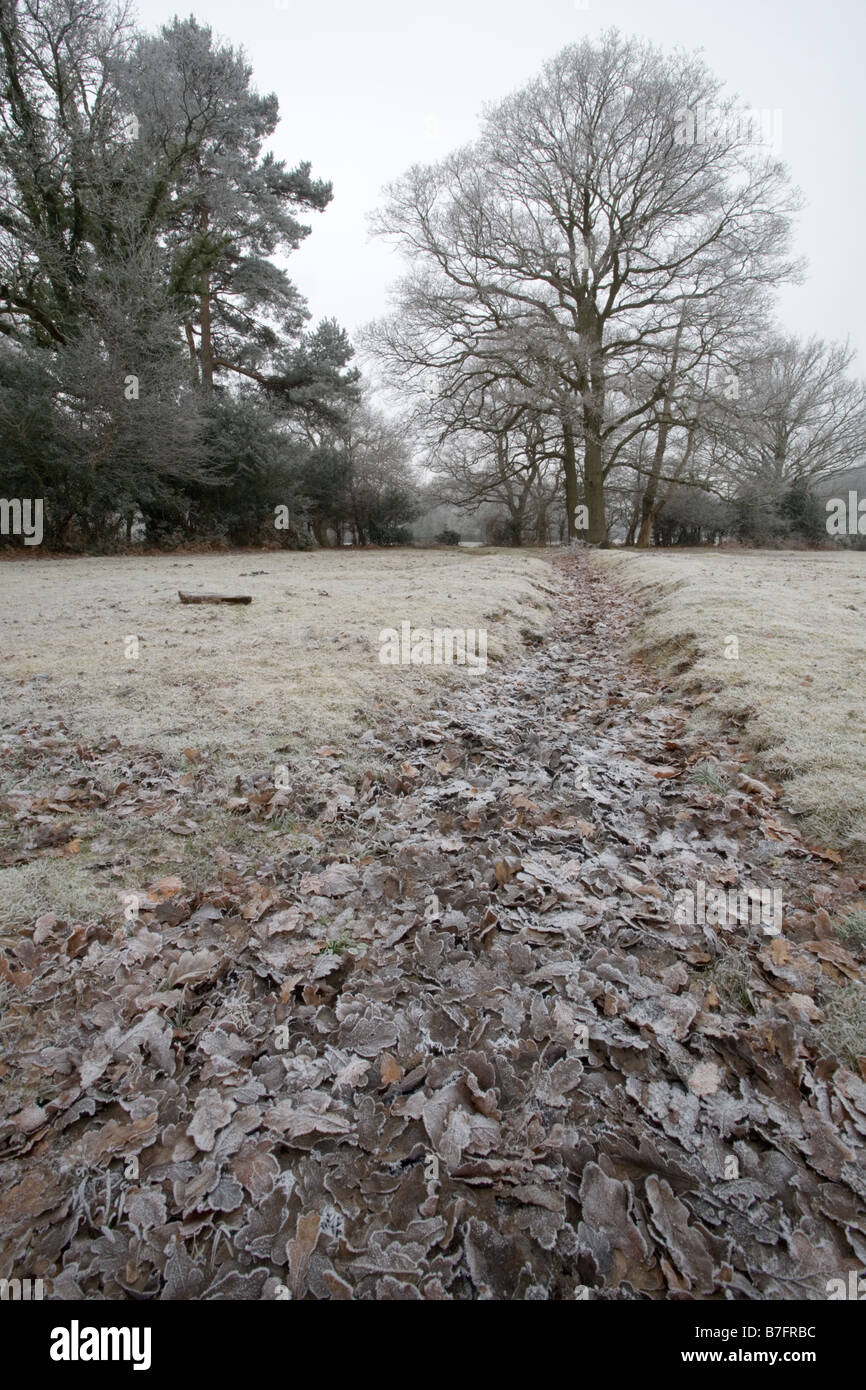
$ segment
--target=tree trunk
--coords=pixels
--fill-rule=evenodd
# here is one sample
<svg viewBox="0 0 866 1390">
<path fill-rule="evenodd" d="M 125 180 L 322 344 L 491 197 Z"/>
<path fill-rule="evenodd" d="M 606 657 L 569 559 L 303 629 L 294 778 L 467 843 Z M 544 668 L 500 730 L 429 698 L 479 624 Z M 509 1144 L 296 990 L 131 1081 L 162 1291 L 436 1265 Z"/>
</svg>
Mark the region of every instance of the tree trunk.
<svg viewBox="0 0 866 1390">
<path fill-rule="evenodd" d="M 201 278 L 200 299 L 200 317 L 201 329 L 200 362 L 202 385 L 206 394 L 211 394 L 213 387 L 214 363 L 211 316 L 211 284 L 209 271 L 204 271 Z M 208 213 L 206 209 L 202 212 L 202 229 L 206 234 L 208 227 Z"/>
<path fill-rule="evenodd" d="M 577 533 L 575 524 L 578 493 L 575 441 L 573 427 L 570 421 L 563 417 L 562 421 L 563 443 L 563 463 L 565 482 L 565 494 L 567 537 L 569 543 L 576 538 Z"/>
<path fill-rule="evenodd" d="M 652 466 L 641 503 L 641 523 L 637 541 L 637 548 L 649 548 L 655 519 L 662 504 L 662 500 L 657 500 L 658 485 L 661 474 L 668 435 L 672 424 L 671 405 L 677 382 L 678 364 L 682 334 L 685 321 L 684 309 L 676 331 L 670 364 L 665 385 L 665 392 Z"/>
<path fill-rule="evenodd" d="M 660 422 L 652 466 L 641 502 L 641 520 L 636 544 L 638 548 L 650 548 L 653 523 L 662 503 L 657 498 L 657 490 L 671 421 L 667 410 Z"/>
<path fill-rule="evenodd" d="M 586 307 L 588 320 L 580 333 L 587 350 L 589 393 L 584 398 L 583 420 L 584 428 L 584 498 L 588 511 L 588 542 L 603 545 L 607 538 L 604 498 L 604 464 L 602 439 L 604 419 L 605 378 L 602 357 L 602 329 L 592 305 Z"/>
<path fill-rule="evenodd" d="M 198 355 L 195 343 L 192 326 L 189 322 L 185 322 L 184 327 L 185 335 L 190 356 L 191 370 L 194 383 L 198 386 L 199 380 L 199 372 Z"/>
<path fill-rule="evenodd" d="M 585 444 L 584 461 L 584 495 L 588 513 L 588 530 L 587 539 L 592 544 L 604 544 L 607 537 L 604 502 L 604 484 L 602 446 L 599 428 L 596 433 L 588 433 Z M 594 411 L 588 411 L 588 422 L 592 431 L 592 421 L 599 427 L 600 423 Z"/>
<path fill-rule="evenodd" d="M 211 325 L 210 286 L 210 276 L 206 271 L 202 277 L 202 286 L 200 300 L 201 339 L 200 356 L 201 378 L 202 385 L 206 394 L 212 394 L 214 367 Z"/>
</svg>

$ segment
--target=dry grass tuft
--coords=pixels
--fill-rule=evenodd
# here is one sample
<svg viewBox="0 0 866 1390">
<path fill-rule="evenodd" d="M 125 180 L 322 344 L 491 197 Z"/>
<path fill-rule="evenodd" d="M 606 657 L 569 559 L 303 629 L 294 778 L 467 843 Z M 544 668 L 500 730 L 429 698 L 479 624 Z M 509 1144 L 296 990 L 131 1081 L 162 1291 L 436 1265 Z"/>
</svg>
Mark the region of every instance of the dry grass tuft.
<svg viewBox="0 0 866 1390">
<path fill-rule="evenodd" d="M 96 883 L 87 866 L 71 860 L 37 858 L 25 864 L 0 869 L 0 928 L 5 930 L 32 923 L 44 913 L 54 912 L 58 918 L 73 924 L 98 919 L 122 918 L 123 907 L 119 888 Z"/>
<path fill-rule="evenodd" d="M 866 990 L 861 983 L 855 982 L 835 990 L 824 1006 L 826 1020 L 819 1033 L 822 1045 L 828 1055 L 841 1058 L 856 1067 L 857 1059 L 866 1055 Z"/>
</svg>

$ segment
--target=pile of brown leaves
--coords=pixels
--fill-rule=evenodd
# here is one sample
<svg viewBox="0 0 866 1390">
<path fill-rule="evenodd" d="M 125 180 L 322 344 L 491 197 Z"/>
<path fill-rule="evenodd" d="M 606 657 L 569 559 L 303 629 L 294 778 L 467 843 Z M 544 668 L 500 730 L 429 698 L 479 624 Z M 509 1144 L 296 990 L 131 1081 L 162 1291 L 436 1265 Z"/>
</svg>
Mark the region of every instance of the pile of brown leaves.
<svg viewBox="0 0 866 1390">
<path fill-rule="evenodd" d="M 821 1046 L 822 992 L 864 975 L 861 962 L 832 935 L 832 914 L 857 899 L 864 882 L 825 865 L 777 810 L 775 790 L 742 774 L 737 747 L 688 733 L 686 707 L 665 703 L 648 674 L 621 656 L 632 615 L 587 562 L 567 561 L 559 620 L 542 648 L 512 669 L 495 668 L 421 727 L 384 728 L 362 740 L 391 760 L 388 777 L 344 783 L 332 749 L 319 750 L 314 817 L 323 851 L 261 864 L 253 883 L 232 876 L 204 899 L 172 876 L 151 883 L 129 930 L 59 922 L 50 913 L 4 944 L 0 972 L 35 1016 L 60 1018 L 50 1037 L 4 1058 L 5 1081 L 38 1077 L 33 1100 L 17 1101 L 0 1126 L 0 1275 L 50 1279 L 56 1298 L 570 1299 L 587 1287 L 601 1298 L 826 1298 L 826 1281 L 866 1264 L 866 1058 L 846 1066 Z M 784 933 L 769 937 L 759 924 L 677 926 L 672 895 L 700 880 L 722 887 L 752 883 L 784 888 Z M 735 785 L 722 793 L 689 777 L 708 757 Z M 238 813 L 268 814 L 273 795 L 255 789 L 235 798 Z M 15 813 L 35 825 L 45 806 L 28 804 Z M 84 790 L 67 786 L 61 806 L 79 806 Z"/>
</svg>

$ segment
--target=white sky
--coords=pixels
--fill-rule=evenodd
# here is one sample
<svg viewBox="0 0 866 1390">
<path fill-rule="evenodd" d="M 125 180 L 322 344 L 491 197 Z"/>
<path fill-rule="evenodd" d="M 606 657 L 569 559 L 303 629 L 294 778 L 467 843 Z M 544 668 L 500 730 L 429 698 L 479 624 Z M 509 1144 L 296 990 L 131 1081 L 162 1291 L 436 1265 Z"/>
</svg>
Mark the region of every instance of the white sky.
<svg viewBox="0 0 866 1390">
<path fill-rule="evenodd" d="M 368 235 L 366 215 L 379 204 L 382 186 L 414 162 L 434 159 L 476 135 L 481 105 L 521 86 L 563 45 L 613 26 L 663 47 L 703 48 L 706 63 L 747 106 L 782 111 L 782 155 L 807 201 L 798 219 L 796 247 L 809 261 L 807 281 L 781 291 L 780 316 L 787 329 L 850 341 L 859 351 L 858 371 L 866 374 L 866 289 L 861 268 L 866 214 L 864 183 L 866 4 L 857 0 L 587 0 L 499 0 L 243 0 L 193 0 L 193 14 L 248 54 L 260 92 L 277 92 L 282 119 L 271 147 L 292 166 L 309 158 L 314 175 L 333 181 L 335 197 L 325 213 L 311 216 L 313 231 L 289 264 L 292 277 L 307 298 L 315 319 L 333 315 L 351 331 L 388 309 L 388 288 L 400 272 L 400 258 Z M 188 6 L 167 0 L 136 0 L 141 26 L 152 30 Z"/>
</svg>

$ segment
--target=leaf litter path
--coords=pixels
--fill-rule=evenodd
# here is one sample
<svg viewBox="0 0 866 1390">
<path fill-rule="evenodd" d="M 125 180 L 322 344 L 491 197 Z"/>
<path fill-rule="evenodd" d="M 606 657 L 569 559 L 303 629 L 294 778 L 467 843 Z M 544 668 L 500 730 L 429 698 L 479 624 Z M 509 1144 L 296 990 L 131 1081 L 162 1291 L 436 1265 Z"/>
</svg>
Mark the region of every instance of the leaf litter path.
<svg viewBox="0 0 866 1390">
<path fill-rule="evenodd" d="M 862 1058 L 826 1055 L 822 1005 L 841 989 L 862 986 L 862 963 L 837 941 L 831 924 L 866 884 L 824 864 L 774 808 L 774 790 L 743 776 L 736 746 L 686 732 L 686 707 L 664 702 L 648 673 L 622 655 L 632 618 L 629 604 L 582 558 L 562 562 L 557 620 L 541 647 L 516 667 L 489 671 L 420 726 L 399 725 L 362 737 L 394 770 L 347 787 L 325 748 L 314 767 L 323 851 L 260 863 L 253 893 L 229 874 L 221 891 L 191 899 L 174 878 L 153 885 L 134 928 L 113 933 L 44 922 L 2 966 L 34 1010 L 53 1006 L 52 1034 L 13 1060 L 54 1079 L 51 1100 L 23 1105 L 0 1126 L 0 1259 L 4 1276 L 51 1278 L 54 1297 L 474 1299 L 673 1298 L 825 1299 L 827 1281 L 866 1264 L 866 1093 Z M 698 884 L 779 888 L 786 908 L 781 936 L 768 921 L 686 926 L 674 922 L 674 892 Z M 275 797 L 264 791 L 233 799 L 236 811 L 269 816 Z M 689 779 L 709 759 L 728 791 Z"/>
</svg>

